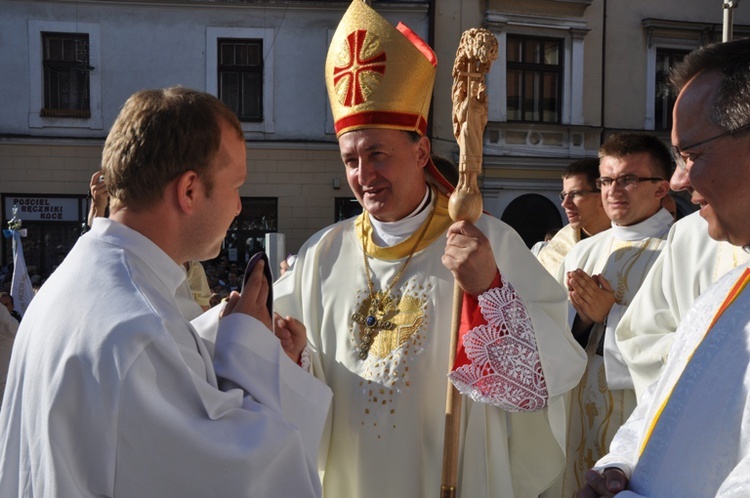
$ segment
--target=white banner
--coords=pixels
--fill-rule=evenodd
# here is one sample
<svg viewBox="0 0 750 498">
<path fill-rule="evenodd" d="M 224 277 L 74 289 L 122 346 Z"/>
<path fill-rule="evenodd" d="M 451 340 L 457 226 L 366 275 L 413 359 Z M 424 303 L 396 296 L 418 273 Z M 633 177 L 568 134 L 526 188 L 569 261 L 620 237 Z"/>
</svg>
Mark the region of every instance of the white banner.
<svg viewBox="0 0 750 498">
<path fill-rule="evenodd" d="M 26 312 L 28 306 L 34 296 L 34 293 L 27 269 L 23 253 L 23 249 L 20 238 L 21 234 L 18 230 L 13 230 L 12 233 L 13 238 L 12 243 L 13 255 L 14 263 L 11 290 L 11 295 L 14 301 L 14 308 L 23 316 Z"/>
</svg>

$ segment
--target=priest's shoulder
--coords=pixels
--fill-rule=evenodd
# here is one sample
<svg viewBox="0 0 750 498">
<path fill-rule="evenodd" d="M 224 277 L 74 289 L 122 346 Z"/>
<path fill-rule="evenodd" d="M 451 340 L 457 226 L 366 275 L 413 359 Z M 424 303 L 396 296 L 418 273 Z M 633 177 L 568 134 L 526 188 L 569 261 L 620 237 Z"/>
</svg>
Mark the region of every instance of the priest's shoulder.
<svg viewBox="0 0 750 498">
<path fill-rule="evenodd" d="M 673 239 L 685 237 L 685 238 L 692 239 L 697 235 L 699 237 L 708 237 L 708 224 L 705 219 L 701 216 L 699 210 L 678 220 L 671 226 L 669 238 Z"/>
<path fill-rule="evenodd" d="M 579 261 L 584 256 L 588 254 L 596 248 L 603 240 L 608 240 L 612 232 L 611 233 L 611 228 L 581 240 L 574 245 L 564 260 L 569 261 Z"/>
<path fill-rule="evenodd" d="M 512 233 L 518 235 L 516 230 L 505 222 L 486 212 L 484 212 L 476 222 L 475 225 L 487 235 L 489 235 L 490 231 L 495 231 L 499 233 Z"/>
</svg>

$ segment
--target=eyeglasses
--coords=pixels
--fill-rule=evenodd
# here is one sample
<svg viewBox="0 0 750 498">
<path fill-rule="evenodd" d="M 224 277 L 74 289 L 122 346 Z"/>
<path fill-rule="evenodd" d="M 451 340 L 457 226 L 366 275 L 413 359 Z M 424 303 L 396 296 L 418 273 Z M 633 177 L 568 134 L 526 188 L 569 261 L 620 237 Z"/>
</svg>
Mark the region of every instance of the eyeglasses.
<svg viewBox="0 0 750 498">
<path fill-rule="evenodd" d="M 565 201 L 566 197 L 570 197 L 574 202 L 576 198 L 582 197 L 586 194 L 591 193 L 598 193 L 600 190 L 573 190 L 568 192 L 563 191 L 559 193 L 559 197 L 561 201 Z"/>
<path fill-rule="evenodd" d="M 607 177 L 601 177 L 596 180 L 596 186 L 599 188 L 608 188 L 614 185 L 619 185 L 627 189 L 633 189 L 639 182 L 648 181 L 662 181 L 665 179 L 658 177 L 638 177 L 634 175 L 626 175 L 615 178 Z"/>
<path fill-rule="evenodd" d="M 682 148 L 675 145 L 671 145 L 671 151 L 677 167 L 684 171 L 687 167 L 687 159 L 689 159 L 691 154 L 687 154 L 687 157 L 684 156 L 682 150 L 689 150 L 726 136 L 735 134 L 745 130 L 750 129 L 750 123 L 749 123 L 736 129 L 723 132 L 718 135 L 709 138 Z"/>
</svg>

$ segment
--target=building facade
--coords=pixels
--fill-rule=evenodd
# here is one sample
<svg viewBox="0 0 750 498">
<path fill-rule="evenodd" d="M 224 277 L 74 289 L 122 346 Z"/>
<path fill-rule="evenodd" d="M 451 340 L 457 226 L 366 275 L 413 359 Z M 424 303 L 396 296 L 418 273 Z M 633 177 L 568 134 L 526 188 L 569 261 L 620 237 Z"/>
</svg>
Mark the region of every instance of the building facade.
<svg viewBox="0 0 750 498">
<path fill-rule="evenodd" d="M 529 245 L 543 238 L 545 232 L 567 222 L 559 207 L 560 175 L 565 166 L 576 159 L 596 156 L 600 144 L 613 132 L 651 132 L 670 144 L 671 113 L 674 97 L 665 85 L 669 67 L 699 45 L 722 40 L 723 1 L 689 0 L 675 3 L 640 0 L 528 0 L 521 2 L 510 0 L 466 1 L 436 0 L 435 43 L 441 61 L 435 94 L 433 142 L 440 153 L 457 157 L 457 149 L 452 136 L 450 109 L 451 58 L 463 30 L 480 25 L 496 34 L 500 55 L 487 78 L 489 86 L 489 121 L 485 132 L 482 188 L 486 210 L 512 224 Z M 749 36 L 750 7 L 742 6 L 732 10 L 734 37 Z M 678 208 L 683 215 L 693 209 L 688 200 L 677 196 Z"/>
<path fill-rule="evenodd" d="M 357 211 L 339 156 L 325 89 L 323 70 L 328 43 L 350 0 L 236 0 L 232 1 L 164 0 L 0 0 L 0 93 L 4 104 L 0 119 L 0 194 L 3 228 L 15 211 L 29 233 L 24 242 L 27 263 L 43 275 L 51 272 L 79 236 L 88 208 L 88 182 L 98 167 L 105 136 L 127 96 L 140 89 L 180 85 L 212 92 L 233 107 L 242 121 L 248 147 L 248 183 L 241 189 L 243 211 L 228 234 L 226 245 L 230 258 L 241 264 L 264 243 L 265 233 L 284 233 L 287 252 L 294 252 L 315 231 Z M 671 97 L 663 84 L 667 68 L 695 46 L 722 39 L 722 1 L 690 0 L 673 4 L 646 0 L 441 0 L 379 1 L 370 4 L 389 20 L 407 24 L 434 47 L 439 61 L 430 128 L 435 152 L 456 162 L 458 150 L 452 129 L 451 103 L 452 63 L 462 31 L 483 25 L 497 36 L 501 53 L 488 76 L 490 111 L 484 142 L 484 171 L 480 180 L 486 210 L 512 224 L 530 245 L 565 220 L 558 201 L 561 170 L 575 159 L 595 156 L 601 141 L 614 131 L 653 131 L 669 143 Z M 747 36 L 750 12 L 742 6 L 734 10 L 734 35 Z M 11 262 L 9 241 L 0 245 L 0 264 Z"/>
</svg>

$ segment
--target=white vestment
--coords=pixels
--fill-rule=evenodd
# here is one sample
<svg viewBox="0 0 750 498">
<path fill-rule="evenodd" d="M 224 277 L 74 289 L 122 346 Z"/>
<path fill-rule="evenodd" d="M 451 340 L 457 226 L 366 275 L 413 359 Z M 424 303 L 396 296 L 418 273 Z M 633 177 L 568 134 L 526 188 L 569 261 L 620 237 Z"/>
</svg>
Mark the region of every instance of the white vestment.
<svg viewBox="0 0 750 498">
<path fill-rule="evenodd" d="M 112 220 L 98 217 L 36 296 L 23 319 L 14 348 L 0 422 L 5 431 L 0 437 L 0 496 L 73 497 L 293 497 L 318 497 L 321 493 L 316 463 L 318 446 L 329 408 L 330 390 L 289 360 L 276 337 L 254 318 L 235 312 L 220 321 L 214 362 L 191 324 L 181 315 L 175 296 L 185 279 L 185 270 L 146 237 Z"/>
<path fill-rule="evenodd" d="M 636 404 L 635 395 L 627 366 L 623 361 L 614 339 L 614 330 L 660 252 L 673 221 L 672 214 L 661 208 L 657 213 L 637 224 L 625 227 L 613 224 L 612 228 L 579 242 L 566 257 L 558 275 L 559 283 L 564 284 L 567 272 L 580 268 L 590 275 L 602 274 L 614 291 L 616 300 L 604 323 L 596 323 L 592 326 L 586 347 L 588 365 L 580 383 L 571 393 L 568 431 L 566 472 L 563 484 L 563 497 L 569 498 L 586 483 L 582 475 L 607 451 L 609 444 L 620 425 L 626 421 Z M 575 309 L 570 304 L 569 319 L 572 324 L 576 314 Z"/>
<path fill-rule="evenodd" d="M 629 368 L 633 381 L 636 395 L 639 400 L 647 387 L 658 379 L 664 367 L 675 332 L 682 318 L 697 297 L 720 277 L 739 265 L 745 263 L 750 256 L 739 247 L 712 239 L 708 234 L 708 226 L 705 220 L 696 212 L 676 222 L 671 228 L 666 244 L 620 322 L 615 332 L 617 346 Z"/>
<path fill-rule="evenodd" d="M 562 264 L 564 259 L 570 251 L 581 239 L 581 229 L 575 229 L 569 224 L 560 229 L 549 242 L 549 243 L 540 250 L 537 257 L 540 262 L 547 270 L 552 275 L 556 277 Z"/>
<path fill-rule="evenodd" d="M 2 401 L 2 396 L 5 388 L 8 370 L 13 346 L 17 331 L 20 323 L 6 310 L 4 304 L 0 310 L 0 404 Z M 4 430 L 0 425 L 0 433 Z"/>
<path fill-rule="evenodd" d="M 750 287 L 742 287 L 750 277 L 747 267 L 743 265 L 722 277 L 696 300 L 677 329 L 666 366 L 660 379 L 646 390 L 642 400 L 625 425 L 621 427 L 611 445 L 610 453 L 596 463 L 598 469 L 613 466 L 620 467 L 630 476 L 629 491 L 619 493 L 617 497 L 695 497 L 744 498 L 750 495 L 750 355 Z"/>
<path fill-rule="evenodd" d="M 531 251 L 534 256 L 538 256 L 539 252 L 548 244 L 548 241 L 538 241 L 531 247 Z"/>
<path fill-rule="evenodd" d="M 420 249 L 416 251 L 391 293 L 397 297 L 399 312 L 393 319 L 396 329 L 379 331 L 364 361 L 357 354 L 362 326 L 355 319 L 357 313 L 364 314 L 370 299 L 365 273 L 361 228 L 366 225 L 366 216 L 341 222 L 317 233 L 301 248 L 293 271 L 282 276 L 274 286 L 276 312 L 301 318 L 307 327 L 314 373 L 334 389 L 334 398 L 328 448 L 322 448 L 324 497 L 330 498 L 434 498 L 440 493 L 446 393 L 454 279 L 440 261 L 445 249 L 445 231 L 451 223 L 447 215 L 447 198 L 441 195 Z M 563 472 L 565 415 L 561 397 L 579 381 L 586 359 L 565 325 L 565 293 L 530 253 L 518 235 L 503 222 L 485 215 L 475 224 L 490 240 L 504 285 L 501 290 L 519 295 L 514 307 L 519 323 L 530 317 L 515 350 L 537 357 L 536 377 L 546 380 L 546 407 L 535 412 L 514 413 L 463 397 L 458 495 L 467 498 L 535 497 Z M 375 291 L 384 291 L 398 273 L 422 230 L 420 226 L 408 239 L 390 248 L 377 247 L 365 231 L 366 243 Z M 489 326 L 467 333 L 466 351 L 473 360 L 493 351 L 491 343 L 475 348 L 483 332 L 490 336 L 498 331 Z M 475 399 L 484 399 L 471 389 L 478 375 L 473 363 L 453 373 Z M 483 312 L 501 314 L 502 294 L 489 291 L 479 300 Z M 505 365 L 527 373 L 526 356 L 509 354 Z M 515 404 L 508 384 L 495 386 L 508 395 L 508 405 Z M 525 347 L 534 342 L 536 350 Z"/>
<path fill-rule="evenodd" d="M 210 299 L 212 292 L 209 285 L 205 271 L 202 264 L 197 261 L 189 261 L 187 269 L 187 280 L 192 296 L 196 303 L 202 307 L 210 307 Z"/>
</svg>

